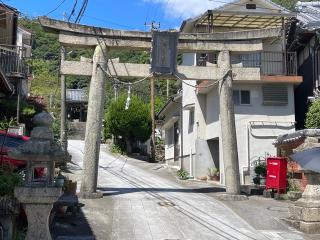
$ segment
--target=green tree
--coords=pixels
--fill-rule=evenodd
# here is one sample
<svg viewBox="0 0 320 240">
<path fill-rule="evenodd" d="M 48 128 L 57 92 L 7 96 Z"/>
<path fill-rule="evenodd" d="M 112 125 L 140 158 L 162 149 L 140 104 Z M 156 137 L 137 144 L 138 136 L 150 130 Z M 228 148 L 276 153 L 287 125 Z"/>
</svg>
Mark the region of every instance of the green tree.
<svg viewBox="0 0 320 240">
<path fill-rule="evenodd" d="M 127 99 L 127 95 L 121 95 L 117 100 L 112 102 L 109 107 L 105 119 L 105 124 L 108 133 L 113 135 L 117 137 L 121 136 L 125 141 L 127 152 L 130 153 L 132 152 L 132 143 L 137 140 L 141 141 L 145 141 L 150 138 L 151 132 L 151 119 L 150 112 L 148 107 L 140 98 L 135 95 L 131 96 L 131 100 L 128 110 L 125 109 Z"/>
<path fill-rule="evenodd" d="M 295 8 L 295 6 L 298 0 L 271 0 L 275 3 L 279 5 L 288 9 L 289 10 L 294 10 Z"/>
<path fill-rule="evenodd" d="M 316 101 L 312 103 L 308 110 L 307 114 L 306 115 L 306 122 L 305 127 L 308 128 L 320 128 L 320 100 L 316 100 Z"/>
</svg>

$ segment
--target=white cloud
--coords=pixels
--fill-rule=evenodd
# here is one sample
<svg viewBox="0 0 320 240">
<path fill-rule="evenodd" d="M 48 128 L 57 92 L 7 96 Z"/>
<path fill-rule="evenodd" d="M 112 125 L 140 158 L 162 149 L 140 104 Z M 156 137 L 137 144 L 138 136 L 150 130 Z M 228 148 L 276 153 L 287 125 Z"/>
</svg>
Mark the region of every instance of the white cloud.
<svg viewBox="0 0 320 240">
<path fill-rule="evenodd" d="M 144 0 L 142 1 L 157 3 L 162 5 L 165 11 L 165 13 L 168 17 L 172 17 L 186 19 L 193 17 L 205 12 L 206 10 L 215 8 L 216 7 L 220 5 L 222 5 L 222 3 L 218 3 L 213 1 L 205 0 Z"/>
</svg>

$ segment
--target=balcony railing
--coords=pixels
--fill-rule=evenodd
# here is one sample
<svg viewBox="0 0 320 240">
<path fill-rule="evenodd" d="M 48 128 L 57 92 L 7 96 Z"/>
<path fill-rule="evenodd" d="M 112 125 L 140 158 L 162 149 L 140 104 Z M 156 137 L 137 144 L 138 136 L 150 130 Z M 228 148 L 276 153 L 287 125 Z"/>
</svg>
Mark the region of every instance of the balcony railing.
<svg viewBox="0 0 320 240">
<path fill-rule="evenodd" d="M 24 55 L 25 51 L 24 48 L 17 46 L 8 46 L 0 45 L 0 66 L 3 72 L 9 77 L 25 77 L 29 74 L 29 69 L 26 65 L 24 61 Z"/>
<path fill-rule="evenodd" d="M 297 60 L 295 52 L 260 52 L 256 53 L 252 53 L 233 55 L 231 56 L 233 67 L 254 68 L 260 68 L 261 75 L 286 75 L 290 76 L 293 75 L 297 75 Z"/>
<path fill-rule="evenodd" d="M 297 75 L 297 58 L 295 52 L 266 52 L 245 53 L 231 53 L 231 62 L 234 68 L 260 68 L 261 75 Z M 197 58 L 198 62 L 197 66 L 208 66 L 208 62 L 212 64 L 217 64 L 218 53 L 212 53 L 210 54 L 199 54 Z"/>
</svg>

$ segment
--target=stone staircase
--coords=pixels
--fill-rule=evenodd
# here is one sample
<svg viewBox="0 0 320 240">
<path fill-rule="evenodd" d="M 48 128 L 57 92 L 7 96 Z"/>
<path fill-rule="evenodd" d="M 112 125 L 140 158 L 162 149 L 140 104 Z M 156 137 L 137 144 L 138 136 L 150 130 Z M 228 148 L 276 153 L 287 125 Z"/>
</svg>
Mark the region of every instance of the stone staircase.
<svg viewBox="0 0 320 240">
<path fill-rule="evenodd" d="M 69 124 L 68 139 L 73 140 L 83 140 L 85 139 L 86 123 L 87 122 L 70 122 Z"/>
</svg>

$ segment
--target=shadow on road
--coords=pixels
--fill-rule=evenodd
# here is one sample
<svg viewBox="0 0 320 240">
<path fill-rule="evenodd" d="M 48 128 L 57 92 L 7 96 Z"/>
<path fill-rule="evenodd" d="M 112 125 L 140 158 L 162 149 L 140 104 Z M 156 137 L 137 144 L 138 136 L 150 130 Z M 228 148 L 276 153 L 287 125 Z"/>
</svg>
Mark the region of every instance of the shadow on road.
<svg viewBox="0 0 320 240">
<path fill-rule="evenodd" d="M 63 195 L 61 199 L 60 198 L 54 207 L 55 215 L 52 222 L 51 227 L 51 231 L 53 239 L 58 240 L 74 239 L 78 239 L 94 240 L 95 236 L 89 223 L 85 215 L 79 206 L 80 206 L 79 202 L 77 197 L 75 196 L 72 204 L 68 203 L 68 199 Z"/>
<path fill-rule="evenodd" d="M 132 187 L 134 188 L 99 188 L 100 191 L 102 191 L 104 196 L 111 196 L 125 194 L 140 192 L 168 192 L 187 193 L 212 193 L 225 192 L 224 188 L 215 187 L 211 188 L 201 188 L 191 189 L 171 188 L 138 188 Z"/>
</svg>

